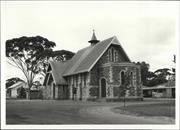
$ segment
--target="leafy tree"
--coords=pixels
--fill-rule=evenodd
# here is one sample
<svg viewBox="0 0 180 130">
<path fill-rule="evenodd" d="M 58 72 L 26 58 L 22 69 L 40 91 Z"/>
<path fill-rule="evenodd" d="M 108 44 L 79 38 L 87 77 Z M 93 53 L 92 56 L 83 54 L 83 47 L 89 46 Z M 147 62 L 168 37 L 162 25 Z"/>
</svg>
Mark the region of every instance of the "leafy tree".
<svg viewBox="0 0 180 130">
<path fill-rule="evenodd" d="M 148 81 L 153 79 L 157 77 L 157 75 L 153 72 L 149 71 L 147 75 L 147 79 Z"/>
<path fill-rule="evenodd" d="M 150 87 L 154 86 L 164 83 L 168 82 L 167 81 L 167 76 L 171 76 L 173 74 L 170 71 L 170 69 L 166 68 L 159 69 L 153 72 L 149 71 L 150 65 L 147 63 L 143 61 L 144 62 L 138 62 L 135 64 L 140 65 L 141 69 L 141 80 L 144 86 L 146 86 Z M 174 55 L 174 63 L 176 59 Z"/>
<path fill-rule="evenodd" d="M 16 97 L 21 98 L 26 98 L 26 92 L 25 88 L 21 87 L 17 89 L 18 96 Z"/>
<path fill-rule="evenodd" d="M 164 69 L 159 69 L 154 72 L 157 76 L 156 79 L 157 80 L 157 84 L 159 84 L 167 82 L 167 76 L 171 75 L 170 71 L 169 73 L 170 69 L 166 68 L 162 68 Z"/>
<path fill-rule="evenodd" d="M 41 73 L 44 77 L 45 76 L 47 67 L 48 67 L 48 60 L 51 58 L 56 61 L 60 61 L 64 62 L 71 59 L 71 58 L 76 54 L 72 52 L 67 50 L 62 50 L 54 51 L 51 49 L 46 49 L 45 51 L 38 56 L 38 58 L 41 62 L 40 63 Z"/>
<path fill-rule="evenodd" d="M 41 72 L 40 63 L 44 60 L 41 58 L 40 60 L 39 56 L 46 50 L 51 49 L 55 46 L 55 43 L 47 39 L 40 36 L 30 37 L 23 36 L 23 37 L 18 38 L 14 38 L 6 41 L 6 56 L 8 60 L 6 61 L 10 64 L 16 67 L 21 70 L 26 78 L 28 87 L 28 98 L 30 98 L 30 90 L 33 84 L 33 81 L 36 75 Z"/>
<path fill-rule="evenodd" d="M 147 63 L 143 61 L 144 62 L 138 62 L 135 64 L 140 65 L 141 73 L 141 80 L 143 84 L 143 85 L 147 86 L 147 83 L 148 79 L 153 77 L 154 76 L 153 72 L 151 72 L 149 71 L 150 65 Z"/>
<path fill-rule="evenodd" d="M 52 58 L 57 61 L 62 61 L 63 62 L 71 59 L 71 58 L 76 54 L 70 51 L 64 50 L 57 50 L 59 51 L 54 51 L 52 55 Z"/>
<path fill-rule="evenodd" d="M 159 69 L 154 72 L 156 74 L 158 75 L 156 76 L 163 77 L 165 80 L 167 76 L 172 74 L 169 72 L 171 70 L 167 68 L 162 68 L 164 69 Z"/>
<path fill-rule="evenodd" d="M 168 81 L 167 78 L 167 76 L 171 76 L 172 75 L 170 71 L 170 69 L 166 68 L 162 68 L 164 69 L 159 69 L 153 72 L 148 72 L 150 73 L 148 78 L 147 79 L 145 83 L 146 83 L 146 86 L 150 87 L 155 86 L 160 84 L 165 83 Z"/>
<path fill-rule="evenodd" d="M 13 78 L 7 79 L 6 82 L 6 88 L 7 88 L 20 81 L 24 81 L 23 80 L 17 77 L 15 77 Z"/>
<path fill-rule="evenodd" d="M 40 85 L 41 86 L 43 85 L 39 82 L 41 81 L 34 81 L 33 85 L 36 89 L 40 89 Z"/>
</svg>

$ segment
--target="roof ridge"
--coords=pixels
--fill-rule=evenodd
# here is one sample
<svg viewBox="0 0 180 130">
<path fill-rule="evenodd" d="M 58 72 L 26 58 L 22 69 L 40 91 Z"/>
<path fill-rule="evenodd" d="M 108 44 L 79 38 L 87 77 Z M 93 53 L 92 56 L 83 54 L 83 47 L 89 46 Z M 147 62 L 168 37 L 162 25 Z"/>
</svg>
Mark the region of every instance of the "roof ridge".
<svg viewBox="0 0 180 130">
<path fill-rule="evenodd" d="M 104 50 L 98 57 L 90 67 L 88 70 L 89 72 L 92 68 L 97 62 L 100 58 L 105 52 L 112 43 L 112 42 L 116 37 L 117 36 L 112 36 L 114 37 L 111 37 L 105 40 L 108 40 L 112 38 L 112 39 L 109 43 Z M 105 41 L 104 39 L 103 41 Z"/>
<path fill-rule="evenodd" d="M 129 61 L 131 61 L 129 57 L 126 52 L 122 46 L 122 45 L 119 41 L 115 35 L 113 40 L 116 39 L 122 49 L 123 52 Z"/>
<path fill-rule="evenodd" d="M 98 44 L 100 44 L 100 43 L 112 38 L 113 38 L 117 37 L 115 35 L 111 37 L 103 40 L 97 43 L 96 45 L 93 45 L 96 46 Z M 91 45 L 88 46 L 83 48 L 79 50 L 78 51 L 78 52 L 88 48 L 93 46 L 91 46 Z"/>
<path fill-rule="evenodd" d="M 17 82 L 6 89 L 18 87 L 16 86 L 19 85 L 23 83 L 26 84 L 24 81 L 19 81 Z"/>
<path fill-rule="evenodd" d="M 78 51 L 75 56 L 71 59 L 71 61 L 66 69 L 66 70 L 63 75 L 66 76 L 74 74 L 80 71 L 79 69 L 81 68 L 82 70 L 82 65 L 83 63 L 86 67 L 84 68 L 83 69 L 84 72 L 89 70 L 89 66 L 90 68 L 92 64 L 96 61 L 96 57 L 98 58 L 101 54 L 99 53 L 105 52 L 102 49 L 109 45 L 115 37 L 115 36 L 108 38 L 103 40 L 96 44 L 92 46 L 89 46 Z M 95 49 L 98 53 L 98 55 L 92 51 L 95 51 Z M 88 64 L 89 62 L 89 65 L 86 66 L 85 64 L 86 64 L 87 63 Z M 93 56 L 93 55 L 97 55 L 97 56 Z M 99 48 L 100 50 L 97 49 Z M 83 62 L 87 62 L 85 63 Z"/>
<path fill-rule="evenodd" d="M 88 49 L 85 49 L 85 51 L 80 57 L 78 60 L 77 62 L 76 60 L 76 64 L 75 62 L 74 67 L 71 68 L 70 71 L 75 71 L 77 68 L 81 63 L 81 61 L 83 61 L 86 57 L 93 49 L 91 49 L 95 47 L 93 46 Z"/>
</svg>

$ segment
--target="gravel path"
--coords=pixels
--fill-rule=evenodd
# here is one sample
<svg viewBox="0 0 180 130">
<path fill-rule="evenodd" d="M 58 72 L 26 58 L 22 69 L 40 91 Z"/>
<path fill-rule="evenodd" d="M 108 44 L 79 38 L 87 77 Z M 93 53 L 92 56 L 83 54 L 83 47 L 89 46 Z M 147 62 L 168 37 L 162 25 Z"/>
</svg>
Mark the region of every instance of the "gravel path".
<svg viewBox="0 0 180 130">
<path fill-rule="evenodd" d="M 79 111 L 83 114 L 82 115 L 86 114 L 87 115 L 88 113 L 88 116 L 92 116 L 97 118 L 105 120 L 104 121 L 104 122 L 108 122 L 110 125 L 111 123 L 118 124 L 173 124 L 175 123 L 174 119 L 166 117 L 145 117 L 139 116 L 127 115 L 114 113 L 111 109 L 114 107 L 105 106 L 102 106 L 98 107 L 94 107 L 84 108 Z"/>
</svg>

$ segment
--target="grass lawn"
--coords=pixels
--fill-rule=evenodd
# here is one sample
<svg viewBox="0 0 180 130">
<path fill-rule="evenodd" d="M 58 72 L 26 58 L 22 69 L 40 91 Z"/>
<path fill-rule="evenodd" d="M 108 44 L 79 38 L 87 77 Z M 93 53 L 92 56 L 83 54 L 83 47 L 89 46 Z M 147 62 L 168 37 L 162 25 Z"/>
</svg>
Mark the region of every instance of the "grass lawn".
<svg viewBox="0 0 180 130">
<path fill-rule="evenodd" d="M 117 113 L 126 114 L 141 116 L 163 116 L 168 117 L 175 118 L 175 102 L 166 102 L 168 103 L 153 104 L 135 105 L 131 105 L 124 107 L 126 108 L 122 107 L 119 107 L 113 108 L 113 111 Z"/>
<path fill-rule="evenodd" d="M 140 117 L 114 114 L 106 108 L 110 108 L 116 112 L 121 113 L 123 109 L 123 102 L 84 102 L 80 101 L 62 100 L 6 100 L 6 123 L 9 124 L 174 124 L 174 121 L 161 119 L 150 119 L 152 118 L 145 119 Z M 133 113 L 145 116 L 146 115 L 159 116 L 174 117 L 175 109 L 173 101 L 149 101 L 132 102 L 127 102 L 127 106 L 124 111 L 129 115 L 127 112 L 130 112 L 130 115 L 135 114 Z M 151 104 L 153 105 L 146 105 Z"/>
</svg>

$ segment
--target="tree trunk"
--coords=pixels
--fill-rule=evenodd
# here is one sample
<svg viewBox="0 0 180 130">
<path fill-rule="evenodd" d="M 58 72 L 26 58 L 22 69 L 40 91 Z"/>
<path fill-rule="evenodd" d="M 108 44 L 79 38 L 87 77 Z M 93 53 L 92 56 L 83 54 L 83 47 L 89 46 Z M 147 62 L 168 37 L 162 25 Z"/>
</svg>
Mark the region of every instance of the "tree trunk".
<svg viewBox="0 0 180 130">
<path fill-rule="evenodd" d="M 30 101 L 30 89 L 28 87 L 26 94 L 26 99 L 29 99 Z"/>
<path fill-rule="evenodd" d="M 30 90 L 31 86 L 29 84 L 28 86 L 26 96 L 26 98 L 30 100 L 31 99 L 30 95 L 31 97 L 30 93 Z"/>
</svg>

